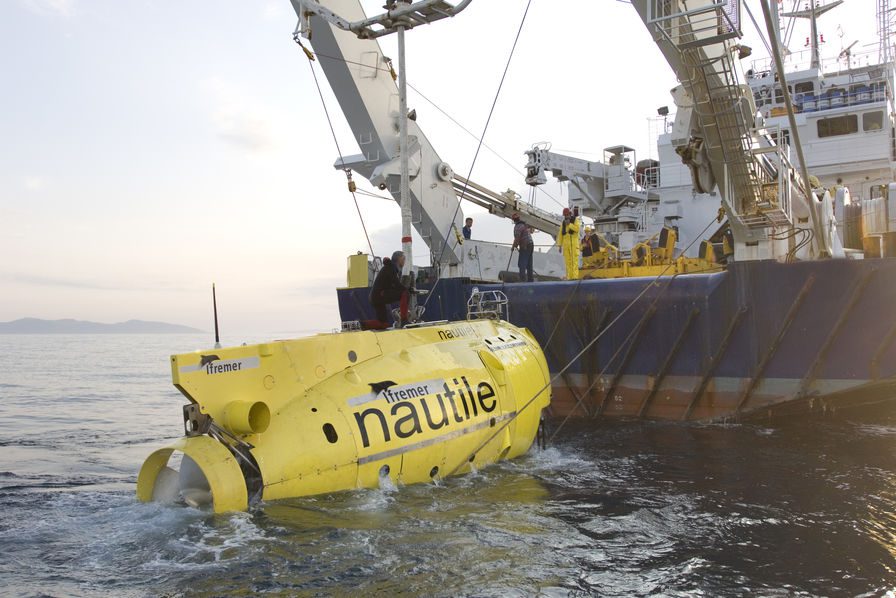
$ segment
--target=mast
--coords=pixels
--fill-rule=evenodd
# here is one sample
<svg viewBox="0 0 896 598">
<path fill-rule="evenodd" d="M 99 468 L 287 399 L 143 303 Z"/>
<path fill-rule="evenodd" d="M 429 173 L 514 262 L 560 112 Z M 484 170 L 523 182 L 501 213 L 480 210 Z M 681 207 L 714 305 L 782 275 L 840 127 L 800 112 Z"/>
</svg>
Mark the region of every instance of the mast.
<svg viewBox="0 0 896 598">
<path fill-rule="evenodd" d="M 402 250 L 405 255 L 405 261 L 402 270 L 402 279 L 406 285 L 410 276 L 413 259 L 411 225 L 412 213 L 409 189 L 408 123 L 405 36 L 405 26 L 400 24 L 397 28 L 398 49 L 399 57 L 399 143 L 400 165 L 400 204 L 402 227 Z M 411 0 L 400 0 L 408 5 Z"/>
<path fill-rule="evenodd" d="M 891 61 L 892 51 L 891 47 L 892 25 L 894 16 L 890 7 L 890 0 L 878 0 L 877 15 L 878 23 L 879 45 L 879 59 L 882 64 L 887 64 Z"/>
<path fill-rule="evenodd" d="M 811 30 L 810 34 L 811 52 L 811 68 L 816 69 L 820 69 L 820 50 L 817 26 L 817 18 L 843 3 L 843 0 L 837 0 L 823 6 L 817 6 L 810 1 L 808 8 L 798 11 L 787 13 L 783 13 L 782 16 L 792 18 L 809 18 Z"/>
<path fill-rule="evenodd" d="M 802 177 L 803 189 L 810 215 L 810 222 L 820 256 L 826 258 L 832 257 L 830 247 L 823 241 L 824 237 L 818 207 L 812 191 L 807 165 L 804 155 L 785 73 L 781 53 L 782 46 L 776 21 L 772 15 L 772 0 L 767 1 L 763 0 L 761 4 L 767 27 L 772 53 L 785 103 L 793 140 L 793 146 L 796 151 Z M 817 53 L 817 46 L 813 50 L 813 66 L 816 66 Z M 815 19 L 813 15 L 813 32 L 815 29 Z M 825 8 L 832 7 L 837 4 L 832 4 Z"/>
</svg>

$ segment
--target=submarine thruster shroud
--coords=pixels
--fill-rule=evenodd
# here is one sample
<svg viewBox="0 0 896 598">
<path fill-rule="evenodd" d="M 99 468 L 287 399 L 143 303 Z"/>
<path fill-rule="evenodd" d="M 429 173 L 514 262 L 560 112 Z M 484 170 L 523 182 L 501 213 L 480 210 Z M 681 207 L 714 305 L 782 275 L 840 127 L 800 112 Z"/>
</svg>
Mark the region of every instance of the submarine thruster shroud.
<svg viewBox="0 0 896 598">
<path fill-rule="evenodd" d="M 255 501 L 280 499 L 378 486 L 385 477 L 398 484 L 427 482 L 523 454 L 530 448 L 550 399 L 549 371 L 541 348 L 528 331 L 499 320 L 475 320 L 382 331 L 355 331 L 176 355 L 171 358 L 173 383 L 192 403 L 184 407 L 186 436 L 149 456 L 138 475 L 137 495 L 141 501 L 184 502 L 193 506 L 210 506 L 216 512 L 243 510 Z"/>
</svg>

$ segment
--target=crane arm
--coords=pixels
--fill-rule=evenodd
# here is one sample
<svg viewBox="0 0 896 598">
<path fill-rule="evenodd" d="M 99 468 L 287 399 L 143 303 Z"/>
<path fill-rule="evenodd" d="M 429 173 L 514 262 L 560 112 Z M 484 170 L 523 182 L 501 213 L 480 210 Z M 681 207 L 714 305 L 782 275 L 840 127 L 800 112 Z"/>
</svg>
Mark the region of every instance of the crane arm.
<svg viewBox="0 0 896 598">
<path fill-rule="evenodd" d="M 373 27 L 358 0 L 291 0 L 295 12 L 346 118 L 361 151 L 360 155 L 342 157 L 335 165 L 339 169 L 350 168 L 384 191 L 388 190 L 396 201 L 400 202 L 399 99 L 391 62 L 383 53 L 376 39 L 361 39 L 354 30 L 365 31 L 364 27 Z M 451 183 L 453 172 L 441 159 L 414 120 L 408 121 L 410 188 L 413 226 L 430 248 L 444 248 L 440 258 L 447 264 L 456 264 L 460 261 L 456 244 L 449 242 L 450 231 L 462 227 L 463 215 L 457 208 L 457 198 Z M 463 1 L 453 8 L 449 3 L 429 1 L 396 7 L 410 20 L 425 10 L 455 14 L 469 3 Z"/>
<path fill-rule="evenodd" d="M 299 19 L 299 25 L 302 35 L 310 39 L 311 21 L 311 17 L 316 16 L 344 31 L 352 32 L 361 39 L 374 39 L 393 32 L 396 24 L 400 24 L 406 29 L 410 29 L 417 25 L 429 23 L 454 16 L 466 8 L 473 0 L 463 0 L 454 6 L 443 0 L 423 0 L 413 3 L 394 0 L 387 0 L 385 13 L 372 17 L 365 17 L 355 21 L 351 21 L 332 10 L 317 0 L 291 0 Z"/>
</svg>

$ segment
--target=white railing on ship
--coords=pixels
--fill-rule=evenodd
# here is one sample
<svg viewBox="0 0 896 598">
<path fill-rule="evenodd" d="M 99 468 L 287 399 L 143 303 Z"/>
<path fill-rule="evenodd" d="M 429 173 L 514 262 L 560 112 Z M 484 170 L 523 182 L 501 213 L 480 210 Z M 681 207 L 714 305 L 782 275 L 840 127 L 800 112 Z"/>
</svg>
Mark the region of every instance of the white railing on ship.
<svg viewBox="0 0 896 598">
<path fill-rule="evenodd" d="M 836 57 L 821 58 L 821 69 L 823 73 L 844 72 L 851 68 L 867 67 L 881 64 L 880 52 L 876 49 L 852 53 L 849 59 Z M 808 70 L 811 66 L 811 50 L 805 49 L 785 55 L 785 69 L 789 72 Z M 773 60 L 769 58 L 761 58 L 751 61 L 751 78 L 758 79 L 770 77 L 773 71 Z"/>
</svg>

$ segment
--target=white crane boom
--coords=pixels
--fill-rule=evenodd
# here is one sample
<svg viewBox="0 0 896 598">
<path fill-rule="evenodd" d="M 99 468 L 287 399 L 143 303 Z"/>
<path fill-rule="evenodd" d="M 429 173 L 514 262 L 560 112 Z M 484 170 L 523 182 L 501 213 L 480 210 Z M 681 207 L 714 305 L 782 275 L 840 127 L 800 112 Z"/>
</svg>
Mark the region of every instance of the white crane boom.
<svg viewBox="0 0 896 598">
<path fill-rule="evenodd" d="M 506 217 L 517 211 L 534 227 L 556 237 L 562 218 L 538 209 L 517 199 L 485 189 L 456 175 L 448 164 L 441 159 L 416 122 L 413 110 L 410 118 L 401 119 L 400 92 L 391 60 L 384 56 L 376 38 L 396 30 L 400 37 L 405 29 L 455 15 L 473 0 L 462 0 L 454 5 L 442 0 L 424 0 L 417 2 L 386 0 L 387 13 L 367 18 L 358 0 L 290 0 L 299 20 L 298 31 L 308 39 L 347 120 L 362 154 L 340 157 L 334 167 L 355 171 L 382 190 L 388 190 L 401 206 L 402 171 L 409 173 L 406 193 L 410 200 L 410 214 L 402 205 L 403 245 L 411 239 L 403 228 L 409 220 L 431 251 L 433 262 L 443 276 L 464 276 L 483 281 L 501 281 L 511 261 L 510 245 L 470 239 L 464 245 L 459 238 L 464 217 L 455 188 L 465 188 L 464 198 L 488 209 L 490 213 Z M 544 278 L 562 277 L 564 263 L 556 249 L 546 252 L 535 252 L 534 268 Z M 407 169 L 402 168 L 402 126 L 407 126 Z"/>
<path fill-rule="evenodd" d="M 373 33 L 363 40 L 351 29 L 369 22 L 358 0 L 325 0 L 321 3 L 291 0 L 300 22 L 363 154 L 344 157 L 335 163 L 336 168 L 349 168 L 365 177 L 374 185 L 389 192 L 400 204 L 400 178 L 399 91 L 394 78 L 391 60 L 385 57 Z M 408 156 L 410 180 L 411 216 L 414 227 L 433 252 L 446 264 L 455 265 L 460 261 L 456 245 L 449 241 L 452 231 L 462 226 L 463 214 L 457 207 L 457 198 L 451 183 L 452 171 L 440 158 L 416 123 L 412 119 L 408 123 Z M 343 24 L 342 28 L 320 16 L 322 12 L 338 15 Z M 308 9 L 315 6 L 317 12 Z"/>
</svg>

